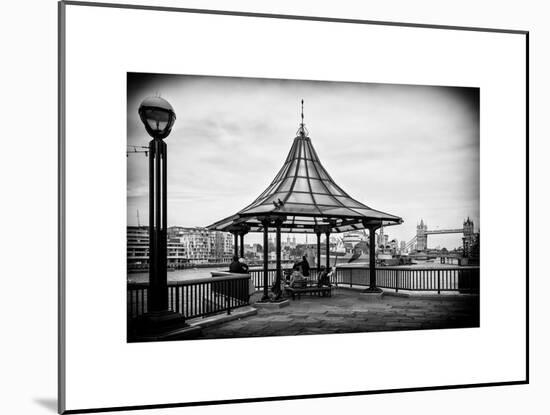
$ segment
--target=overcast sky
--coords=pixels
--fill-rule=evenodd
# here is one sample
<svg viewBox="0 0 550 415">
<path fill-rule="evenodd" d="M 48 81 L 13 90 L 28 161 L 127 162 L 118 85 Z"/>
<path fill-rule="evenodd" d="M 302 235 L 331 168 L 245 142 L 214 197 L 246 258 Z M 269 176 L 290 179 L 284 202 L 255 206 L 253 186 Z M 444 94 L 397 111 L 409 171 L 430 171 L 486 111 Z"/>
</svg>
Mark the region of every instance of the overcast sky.
<svg viewBox="0 0 550 415">
<path fill-rule="evenodd" d="M 417 224 L 422 217 L 431 229 L 460 228 L 468 215 L 479 229 L 479 89 L 473 88 L 304 81 L 170 75 L 128 74 L 128 145 L 146 146 L 150 140 L 137 114 L 140 102 L 149 95 L 160 95 L 173 105 L 177 118 L 171 134 L 166 140 L 168 147 L 168 225 L 205 226 L 237 212 L 256 198 L 273 179 L 285 160 L 300 122 L 300 100 L 305 99 L 305 121 L 312 143 L 329 174 L 348 194 L 372 208 L 400 216 L 405 220 L 402 225 L 385 228 L 392 238 L 409 241 L 415 234 Z M 144 154 L 130 154 L 128 158 L 128 225 L 136 225 L 138 208 L 142 226 L 148 219 L 148 164 Z M 445 246 L 450 249 L 462 245 L 461 235 L 429 236 L 428 247 Z M 261 242 L 261 233 L 246 237 L 246 243 Z"/>
</svg>

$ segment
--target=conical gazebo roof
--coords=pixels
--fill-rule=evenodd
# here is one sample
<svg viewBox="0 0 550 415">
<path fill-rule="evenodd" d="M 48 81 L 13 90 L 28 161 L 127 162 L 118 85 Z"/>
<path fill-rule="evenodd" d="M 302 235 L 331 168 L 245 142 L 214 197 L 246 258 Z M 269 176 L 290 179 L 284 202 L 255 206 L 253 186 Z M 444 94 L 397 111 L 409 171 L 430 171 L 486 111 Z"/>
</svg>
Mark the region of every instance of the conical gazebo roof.
<svg viewBox="0 0 550 415">
<path fill-rule="evenodd" d="M 374 209 L 354 199 L 335 183 L 322 164 L 314 148 L 304 123 L 302 113 L 302 122 L 286 159 L 283 165 L 269 186 L 250 204 L 235 214 L 211 225 L 207 228 L 214 230 L 233 231 L 243 227 L 250 231 L 263 231 L 261 221 L 265 218 L 282 220 L 281 231 L 287 233 L 291 232 L 310 233 L 328 229 L 332 232 L 341 232 L 365 228 L 371 224 L 385 225 L 403 223 L 401 218 Z"/>
</svg>

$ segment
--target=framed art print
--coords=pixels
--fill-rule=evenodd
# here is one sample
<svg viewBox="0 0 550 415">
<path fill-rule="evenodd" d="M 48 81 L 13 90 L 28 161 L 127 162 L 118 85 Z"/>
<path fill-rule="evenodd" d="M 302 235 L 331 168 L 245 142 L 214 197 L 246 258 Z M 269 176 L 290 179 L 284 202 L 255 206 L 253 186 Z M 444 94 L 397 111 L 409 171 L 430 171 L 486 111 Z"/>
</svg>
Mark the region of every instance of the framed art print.
<svg viewBox="0 0 550 415">
<path fill-rule="evenodd" d="M 150 408 L 528 383 L 528 179 L 527 87 L 528 33 L 522 31 L 314 17 L 64 1 L 59 3 L 59 412 L 66 413 Z"/>
</svg>

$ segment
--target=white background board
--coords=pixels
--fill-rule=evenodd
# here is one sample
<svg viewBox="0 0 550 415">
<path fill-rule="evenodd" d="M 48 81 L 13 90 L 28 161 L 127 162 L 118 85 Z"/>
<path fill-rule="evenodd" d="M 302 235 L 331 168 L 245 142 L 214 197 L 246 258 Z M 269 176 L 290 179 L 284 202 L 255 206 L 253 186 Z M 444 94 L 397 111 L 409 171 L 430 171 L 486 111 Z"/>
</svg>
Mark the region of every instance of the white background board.
<svg viewBox="0 0 550 415">
<path fill-rule="evenodd" d="M 43 152 L 29 152 L 25 161 L 31 163 L 28 167 L 44 173 L 40 175 L 32 175 L 33 181 L 29 178 L 21 178 L 26 181 L 21 186 L 35 189 L 35 193 L 29 195 L 27 199 L 23 199 L 23 206 L 18 207 L 25 215 L 23 229 L 17 228 L 21 242 L 26 240 L 32 232 L 36 232 L 37 223 L 47 223 L 47 217 L 52 220 L 55 215 L 55 120 L 55 87 L 54 83 L 55 73 L 55 60 L 48 54 L 54 54 L 54 50 L 45 48 L 36 51 L 29 59 L 28 66 L 33 70 L 22 74 L 27 76 L 20 81 L 18 91 L 23 96 L 29 98 L 26 104 L 31 106 L 32 113 L 36 114 L 37 120 L 27 127 L 35 137 L 28 137 L 28 141 L 33 143 L 36 149 Z M 28 275 L 28 279 L 32 281 L 35 288 L 29 295 L 31 304 L 39 305 L 35 313 L 28 317 L 28 321 L 35 320 L 31 328 L 27 329 L 24 325 L 15 331 L 23 340 L 20 350 L 29 347 L 29 351 L 25 356 L 35 367 L 42 368 L 48 375 L 40 376 L 35 375 L 31 377 L 24 373 L 21 365 L 18 372 L 13 371 L 12 383 L 21 383 L 34 386 L 26 389 L 28 396 L 36 401 L 53 395 L 53 393 L 30 393 L 29 389 L 36 390 L 48 390 L 48 386 L 40 388 L 40 381 L 35 379 L 46 379 L 50 376 L 51 382 L 55 379 L 50 371 L 55 368 L 54 361 L 55 339 L 54 335 L 55 299 L 55 247 L 54 243 L 55 233 L 55 223 L 44 224 L 43 234 L 48 236 L 50 243 L 45 245 L 44 251 L 39 252 L 36 262 L 41 264 L 47 277 L 40 279 L 34 273 Z M 398 400 L 396 396 L 351 398 L 340 400 L 333 399 L 313 402 L 319 402 L 319 408 L 327 407 L 337 408 L 342 404 L 355 404 L 361 411 L 361 402 L 370 405 L 369 409 L 375 410 L 378 404 L 386 408 L 393 406 L 397 409 L 401 405 L 410 408 L 409 404 L 426 400 L 427 396 L 433 397 L 436 404 L 438 399 L 445 401 L 445 397 L 453 396 L 462 402 L 448 409 L 452 411 L 466 408 L 468 397 L 475 401 L 486 394 L 494 397 L 499 401 L 505 400 L 503 391 L 483 389 L 479 391 L 454 391 L 438 392 L 430 394 L 414 394 L 400 395 Z M 445 13 L 437 13 L 437 9 L 432 9 L 435 14 L 431 23 L 466 24 L 485 26 L 497 26 L 525 28 L 529 21 L 526 15 L 524 25 L 514 24 L 514 16 L 522 13 L 510 13 L 510 20 L 491 20 L 490 15 L 481 14 L 486 20 L 481 19 L 480 15 L 476 12 L 478 20 L 466 12 L 464 16 L 458 13 L 462 20 L 455 14 L 447 14 L 447 20 L 441 20 L 445 18 Z M 427 22 L 425 16 L 430 8 L 425 6 L 421 14 L 415 13 L 409 9 L 410 18 L 406 18 L 398 12 L 393 15 L 387 10 L 358 9 L 354 14 L 342 14 L 343 9 L 339 10 L 341 16 L 373 19 L 418 21 Z M 258 406 L 269 407 L 308 408 L 315 403 L 286 402 L 288 403 L 243 405 L 229 407 L 228 409 L 258 411 Z M 286 9 L 279 2 L 277 10 L 264 9 L 263 11 L 275 11 L 300 14 L 335 15 L 335 11 L 325 7 L 326 12 L 322 13 L 319 9 L 292 9 L 287 5 Z M 14 261 L 19 266 L 30 261 L 20 251 L 21 256 L 14 257 Z M 521 308 L 521 295 L 517 295 L 510 307 L 515 308 Z M 28 46 L 47 41 L 36 34 Z M 28 94 L 26 90 L 20 91 L 26 83 L 37 87 L 33 89 L 33 94 Z M 517 394 L 534 393 L 525 391 L 520 388 L 499 388 L 503 390 L 509 389 L 518 390 Z M 202 412 L 215 411 L 215 407 L 189 410 Z M 21 302 L 17 302 L 18 306 L 13 305 L 9 314 L 13 315 L 13 310 L 21 310 Z M 49 84 L 43 80 L 47 78 L 40 72 L 43 68 L 49 75 Z M 51 93 L 48 99 L 43 98 L 35 99 L 42 92 L 46 94 Z M 47 321 L 51 321 L 51 325 L 37 324 L 37 321 Z M 49 36 L 49 41 L 55 48 L 55 37 Z M 192 2 L 178 2 L 184 6 L 193 6 Z M 223 5 L 213 3 L 212 7 L 224 8 Z M 30 331 L 28 339 L 20 334 Z M 200 5 L 193 4 L 197 7 L 207 7 L 203 1 Z M 55 20 L 55 9 L 49 16 Z M 36 82 L 32 76 L 38 76 L 41 82 Z M 20 268 L 15 267 L 7 270 L 13 272 Z M 54 26 L 50 20 L 49 25 L 50 31 Z M 44 62 L 50 62 L 50 66 L 44 66 Z M 46 182 L 50 182 L 50 187 L 44 186 Z M 44 58 L 39 65 L 37 59 Z M 38 105 L 49 101 L 49 105 Z M 514 405 L 508 405 L 505 409 L 510 409 Z M 14 132 L 14 137 L 22 134 Z M 38 344 L 39 348 L 30 347 Z M 426 410 L 425 406 L 417 409 Z M 45 143 L 47 137 L 52 139 Z M 45 114 L 38 114 L 41 110 Z M 14 225 L 8 223 L 9 228 Z M 50 385 L 49 390 L 54 391 Z M 37 23 L 34 27 L 40 27 Z"/>
<path fill-rule="evenodd" d="M 525 39 L 522 35 L 214 15 L 73 6 L 66 8 L 66 254 L 67 409 L 200 401 L 461 384 L 524 380 L 525 342 L 524 285 L 515 283 L 525 268 L 525 250 L 519 251 L 515 261 L 504 260 L 501 241 L 508 239 L 510 211 L 519 219 L 525 218 Z M 126 72 L 151 72 L 390 83 L 473 86 L 481 88 L 481 219 L 481 328 L 463 330 L 396 332 L 135 344 L 126 344 L 126 152 Z M 292 377 L 277 369 L 275 376 L 249 376 L 259 372 L 284 350 L 308 350 L 308 357 Z M 337 364 L 320 366 L 328 351 L 337 351 Z M 102 271 L 88 264 L 92 251 L 101 255 Z M 515 236 L 518 246 L 525 246 L 523 233 Z M 518 308 L 508 306 L 513 299 Z"/>
</svg>

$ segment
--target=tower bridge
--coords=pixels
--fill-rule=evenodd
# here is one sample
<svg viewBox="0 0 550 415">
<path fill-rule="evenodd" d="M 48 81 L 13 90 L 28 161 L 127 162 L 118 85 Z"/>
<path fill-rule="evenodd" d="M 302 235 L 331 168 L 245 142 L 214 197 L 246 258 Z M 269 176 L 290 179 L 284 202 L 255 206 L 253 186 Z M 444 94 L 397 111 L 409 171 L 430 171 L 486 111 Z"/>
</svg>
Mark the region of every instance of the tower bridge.
<svg viewBox="0 0 550 415">
<path fill-rule="evenodd" d="M 412 239 L 408 241 L 405 247 L 405 251 L 409 252 L 413 251 L 418 252 L 422 252 L 428 250 L 428 235 L 463 233 L 463 246 L 465 255 L 471 249 L 477 238 L 477 234 L 474 233 L 474 222 L 468 217 L 463 223 L 463 228 L 447 229 L 428 229 L 428 225 L 421 219 L 420 223 L 417 226 L 417 230 L 416 234 Z"/>
</svg>

